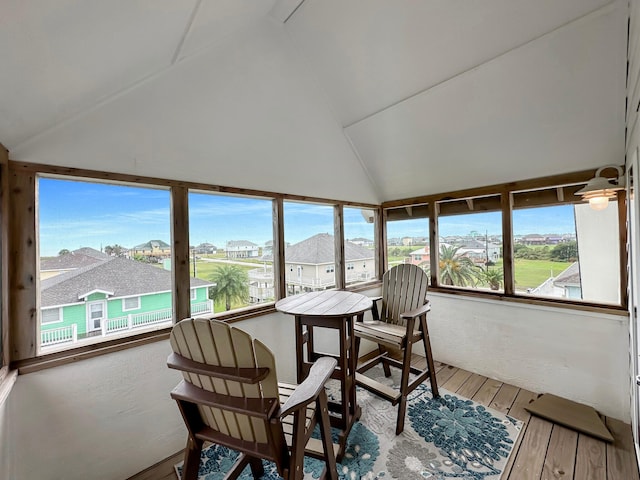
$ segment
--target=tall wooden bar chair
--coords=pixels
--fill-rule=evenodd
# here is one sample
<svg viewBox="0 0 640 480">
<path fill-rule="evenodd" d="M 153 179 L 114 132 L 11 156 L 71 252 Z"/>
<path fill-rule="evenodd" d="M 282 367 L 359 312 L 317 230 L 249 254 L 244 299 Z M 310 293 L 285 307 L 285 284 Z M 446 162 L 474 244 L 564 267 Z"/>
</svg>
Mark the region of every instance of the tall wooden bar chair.
<svg viewBox="0 0 640 480">
<path fill-rule="evenodd" d="M 394 405 L 398 405 L 398 414 L 396 428 L 396 434 L 403 432 L 407 398 L 408 394 L 428 378 L 434 398 L 439 396 L 426 318 L 430 308 L 430 304 L 426 297 L 428 281 L 428 277 L 422 269 L 412 264 L 400 264 L 384 273 L 382 283 L 382 295 L 373 299 L 373 321 L 355 322 L 355 335 L 356 351 L 359 351 L 360 339 L 366 339 L 378 344 L 378 355 L 357 368 L 356 384 L 388 400 Z M 390 365 L 401 369 L 401 378 L 399 391 L 361 374 L 381 362 L 387 378 L 391 375 Z M 426 358 L 426 368 L 418 368 L 411 363 L 413 344 L 421 341 L 424 347 Z M 388 348 L 403 351 L 403 360 L 399 361 L 388 356 Z M 417 375 L 409 382 L 409 373 Z"/>
<path fill-rule="evenodd" d="M 337 479 L 335 449 L 332 443 L 326 396 L 324 385 L 336 366 L 335 359 L 326 357 L 318 359 L 312 367 L 306 380 L 298 386 L 277 383 L 274 355 L 266 346 L 243 331 L 220 321 L 204 319 L 185 319 L 175 325 L 169 338 L 173 351 L 167 362 L 169 367 L 182 371 L 183 379 L 170 394 L 176 400 L 188 430 L 188 438 L 182 476 L 182 480 L 193 480 L 197 478 L 203 442 L 211 442 L 241 452 L 225 479 L 236 479 L 248 464 L 255 478 L 259 478 L 264 472 L 261 458 L 274 462 L 278 472 L 285 480 L 303 478 L 303 460 L 305 453 L 325 460 L 326 465 L 321 478 Z M 320 425 L 321 441 L 310 437 L 316 424 Z"/>
</svg>

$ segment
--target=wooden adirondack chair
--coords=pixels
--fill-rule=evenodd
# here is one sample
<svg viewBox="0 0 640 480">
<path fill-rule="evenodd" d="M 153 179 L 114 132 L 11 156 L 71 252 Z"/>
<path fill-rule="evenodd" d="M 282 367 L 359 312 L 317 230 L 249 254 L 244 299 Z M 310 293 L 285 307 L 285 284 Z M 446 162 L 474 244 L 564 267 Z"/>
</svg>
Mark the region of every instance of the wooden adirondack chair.
<svg viewBox="0 0 640 480">
<path fill-rule="evenodd" d="M 433 396 L 439 396 L 427 326 L 426 316 L 431 306 L 426 298 L 428 278 L 425 272 L 417 266 L 409 264 L 400 264 L 384 273 L 382 283 L 382 296 L 374 299 L 373 312 L 373 321 L 355 322 L 356 351 L 362 338 L 378 343 L 379 355 L 361 365 L 357 370 L 356 384 L 388 400 L 394 405 L 398 405 L 398 415 L 395 434 L 400 434 L 404 429 L 407 395 L 429 377 Z M 381 362 L 387 377 L 391 376 L 390 365 L 400 368 L 402 372 L 399 391 L 361 374 Z M 426 368 L 421 369 L 411 365 L 412 351 L 413 344 L 422 340 L 426 356 Z M 401 362 L 388 356 L 387 347 L 403 350 L 403 361 Z M 409 382 L 409 373 L 413 373 L 418 376 Z M 381 309 L 378 309 L 378 302 L 381 302 Z"/>
<path fill-rule="evenodd" d="M 306 445 L 311 449 L 308 454 L 325 459 L 326 465 L 322 478 L 337 479 L 334 445 L 332 445 L 326 396 L 324 385 L 336 366 L 336 359 L 325 357 L 315 362 L 306 380 L 298 386 L 277 383 L 274 355 L 266 346 L 243 331 L 220 321 L 204 319 L 185 319 L 173 327 L 170 337 L 173 352 L 168 358 L 168 366 L 182 371 L 184 378 L 170 394 L 178 404 L 189 433 L 182 476 L 182 480 L 195 480 L 197 476 L 204 441 L 225 446 L 241 453 L 233 467 L 225 478 L 236 479 L 248 463 L 255 478 L 263 474 L 262 458 L 274 462 L 278 472 L 284 479 L 303 479 L 303 460 Z M 316 423 L 320 425 L 321 440 L 309 438 Z"/>
</svg>

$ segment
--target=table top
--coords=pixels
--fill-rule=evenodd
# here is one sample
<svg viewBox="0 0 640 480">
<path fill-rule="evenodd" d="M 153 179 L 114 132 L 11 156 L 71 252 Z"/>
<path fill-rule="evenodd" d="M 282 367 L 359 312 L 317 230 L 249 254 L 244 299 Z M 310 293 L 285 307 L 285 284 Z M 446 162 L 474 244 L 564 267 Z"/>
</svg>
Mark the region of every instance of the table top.
<svg viewBox="0 0 640 480">
<path fill-rule="evenodd" d="M 338 317 L 357 315 L 366 311 L 372 308 L 372 300 L 368 297 L 359 293 L 336 290 L 324 290 L 326 291 L 311 292 L 303 294 L 295 295 L 279 300 L 275 305 L 276 309 L 281 312 L 298 316 L 315 316 Z"/>
</svg>

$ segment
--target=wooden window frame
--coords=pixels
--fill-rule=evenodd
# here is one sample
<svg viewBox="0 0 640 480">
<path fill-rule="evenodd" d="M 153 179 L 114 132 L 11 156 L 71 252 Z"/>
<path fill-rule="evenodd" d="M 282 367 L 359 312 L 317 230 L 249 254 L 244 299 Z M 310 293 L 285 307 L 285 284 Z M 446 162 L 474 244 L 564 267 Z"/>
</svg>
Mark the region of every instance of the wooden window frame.
<svg viewBox="0 0 640 480">
<path fill-rule="evenodd" d="M 188 318 L 190 314 L 190 291 L 188 215 L 188 193 L 193 190 L 205 192 L 247 196 L 269 199 L 273 205 L 274 253 L 274 288 L 276 299 L 285 298 L 283 201 L 292 201 L 323 204 L 334 208 L 334 235 L 342 240 L 341 210 L 346 206 L 370 209 L 376 212 L 375 243 L 381 238 L 380 205 L 286 194 L 198 183 L 23 162 L 9 160 L 7 154 L 0 158 L 0 168 L 4 168 L 1 179 L 7 184 L 2 190 L 6 214 L 1 219 L 7 223 L 2 232 L 10 236 L 3 246 L 10 248 L 11 258 L 19 259 L 12 264 L 8 278 L 6 293 L 9 300 L 2 305 L 9 312 L 3 317 L 8 324 L 3 330 L 5 364 L 26 373 L 160 340 L 167 339 L 171 328 L 137 334 L 129 337 L 108 340 L 92 345 L 86 345 L 59 352 L 38 355 L 36 350 L 39 303 L 37 269 L 38 262 L 36 181 L 38 175 L 98 182 L 136 184 L 169 188 L 171 201 L 171 231 L 173 255 L 173 274 L 172 291 L 174 319 Z M 274 302 L 216 314 L 215 318 L 230 322 L 239 321 L 275 312 Z M 335 259 L 337 289 L 345 286 L 343 249 L 339 249 Z M 360 289 L 376 284 L 378 277 L 373 281 L 356 286 Z M 381 270 L 376 261 L 376 273 Z M 11 202 L 8 197 L 7 192 L 11 193 Z"/>
<path fill-rule="evenodd" d="M 594 169 L 560 175 L 557 175 L 478 188 L 447 192 L 382 203 L 383 224 L 382 230 L 386 232 L 387 220 L 390 212 L 406 210 L 409 219 L 418 206 L 421 210 L 419 216 L 429 218 L 429 245 L 431 252 L 436 252 L 431 257 L 431 291 L 471 297 L 478 297 L 529 304 L 560 307 L 581 310 L 626 315 L 628 306 L 626 254 L 627 249 L 626 212 L 626 193 L 620 190 L 617 195 L 620 265 L 619 271 L 620 285 L 620 306 L 595 302 L 523 295 L 515 292 L 513 256 L 513 237 L 512 214 L 514 206 L 514 195 L 519 203 L 526 202 L 526 206 L 535 206 L 537 202 L 548 202 L 544 195 L 555 195 L 560 203 L 564 203 L 563 198 L 569 198 L 596 173 Z M 499 208 L 502 214 L 504 292 L 496 292 L 476 290 L 460 287 L 440 285 L 437 277 L 438 261 L 437 243 L 439 236 L 438 232 L 439 202 L 459 201 L 460 206 L 466 201 L 499 195 Z M 517 195 L 550 189 L 539 198 L 532 194 L 529 199 Z M 386 267 L 386 234 L 383 246 Z M 494 210 L 496 205 L 491 206 Z"/>
</svg>

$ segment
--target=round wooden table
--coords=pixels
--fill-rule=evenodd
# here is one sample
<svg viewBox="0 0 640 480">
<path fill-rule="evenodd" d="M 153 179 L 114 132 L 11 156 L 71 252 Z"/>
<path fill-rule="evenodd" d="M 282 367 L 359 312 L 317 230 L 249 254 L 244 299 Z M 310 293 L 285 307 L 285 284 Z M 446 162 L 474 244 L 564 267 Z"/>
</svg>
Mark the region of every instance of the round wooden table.
<svg viewBox="0 0 640 480">
<path fill-rule="evenodd" d="M 360 416 L 360 409 L 357 404 L 355 376 L 357 363 L 354 330 L 354 319 L 362 321 L 365 312 L 372 308 L 372 300 L 364 295 L 352 292 L 333 290 L 328 290 L 291 296 L 278 301 L 275 306 L 277 310 L 295 316 L 296 355 L 297 365 L 297 382 L 302 382 L 306 377 L 313 362 L 323 356 L 330 356 L 337 359 L 337 365 L 332 377 L 340 382 L 341 402 L 330 401 L 331 425 L 340 429 L 338 458 L 342 457 L 350 429 Z M 313 331 L 314 327 L 334 329 L 339 331 L 339 351 L 337 355 L 315 351 Z"/>
</svg>

